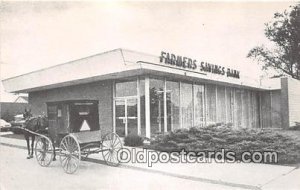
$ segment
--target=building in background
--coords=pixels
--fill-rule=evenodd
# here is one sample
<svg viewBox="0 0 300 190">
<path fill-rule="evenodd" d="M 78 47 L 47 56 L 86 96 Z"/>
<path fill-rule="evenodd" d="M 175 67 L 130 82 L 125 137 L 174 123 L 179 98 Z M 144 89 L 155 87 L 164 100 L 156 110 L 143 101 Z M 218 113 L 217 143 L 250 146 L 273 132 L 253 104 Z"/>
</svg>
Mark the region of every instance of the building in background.
<svg viewBox="0 0 300 190">
<path fill-rule="evenodd" d="M 2 91 L 1 90 L 0 99 L 0 113 L 1 119 L 3 119 L 6 121 L 10 121 L 14 120 L 14 116 L 18 114 L 22 114 L 24 112 L 25 108 L 29 107 L 28 104 L 28 96 L 25 94 L 20 94 L 18 95 L 9 93 Z M 3 89 L 2 86 L 1 89 Z"/>
<path fill-rule="evenodd" d="M 121 136 L 136 134 L 149 137 L 153 134 L 184 128 L 207 126 L 219 123 L 229 123 L 238 128 L 287 128 L 300 121 L 300 82 L 288 78 L 276 79 L 274 84 L 267 86 L 252 80 L 243 79 L 243 75 L 237 70 L 166 52 L 156 56 L 136 52 L 122 49 L 117 49 L 26 74 L 3 80 L 4 87 L 8 92 L 29 93 L 29 103 L 34 114 L 47 113 L 50 120 L 57 125 L 64 125 L 64 121 L 60 121 L 60 115 L 64 112 L 69 113 L 68 120 L 79 128 L 93 125 L 92 120 L 97 123 L 104 132 L 115 131 Z M 79 116 L 84 119 L 76 120 Z"/>
</svg>

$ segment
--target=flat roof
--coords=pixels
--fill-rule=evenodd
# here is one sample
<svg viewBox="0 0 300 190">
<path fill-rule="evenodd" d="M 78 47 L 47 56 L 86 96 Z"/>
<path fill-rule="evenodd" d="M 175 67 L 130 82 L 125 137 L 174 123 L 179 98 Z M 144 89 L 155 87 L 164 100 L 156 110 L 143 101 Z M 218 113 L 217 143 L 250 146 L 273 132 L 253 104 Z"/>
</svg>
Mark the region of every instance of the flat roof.
<svg viewBox="0 0 300 190">
<path fill-rule="evenodd" d="M 103 80 L 116 79 L 133 76 L 142 75 L 157 75 L 177 78 L 181 78 L 185 80 L 199 81 L 200 82 L 214 83 L 222 85 L 238 86 L 240 87 L 261 90 L 280 89 L 280 83 L 278 82 L 274 85 L 264 86 L 256 81 L 246 80 L 228 77 L 221 75 L 210 73 L 190 70 L 188 69 L 179 68 L 173 65 L 165 64 L 160 62 L 159 57 L 147 54 L 124 49 L 116 49 L 114 50 L 94 55 L 80 59 L 57 65 L 28 73 L 18 76 L 2 80 L 4 87 L 7 92 L 24 93 L 73 85 L 83 84 Z"/>
</svg>

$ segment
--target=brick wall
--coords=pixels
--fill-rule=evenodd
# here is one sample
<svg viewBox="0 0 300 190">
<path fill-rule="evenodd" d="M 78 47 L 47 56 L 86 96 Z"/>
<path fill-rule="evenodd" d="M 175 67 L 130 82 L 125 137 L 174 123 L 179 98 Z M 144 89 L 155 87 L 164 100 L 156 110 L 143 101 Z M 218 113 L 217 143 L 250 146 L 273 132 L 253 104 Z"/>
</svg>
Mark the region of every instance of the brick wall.
<svg viewBox="0 0 300 190">
<path fill-rule="evenodd" d="M 40 91 L 34 92 L 29 93 L 29 103 L 31 108 L 34 115 L 39 115 L 47 112 L 46 102 L 62 101 L 67 100 L 80 100 L 84 99 L 99 100 L 99 121 L 101 132 L 104 134 L 113 131 L 113 108 L 112 110 L 113 102 L 112 104 L 113 98 L 113 89 L 112 91 L 113 83 L 110 81 L 105 81 L 103 82 L 97 82 L 85 84 L 53 89 L 49 90 Z"/>
</svg>

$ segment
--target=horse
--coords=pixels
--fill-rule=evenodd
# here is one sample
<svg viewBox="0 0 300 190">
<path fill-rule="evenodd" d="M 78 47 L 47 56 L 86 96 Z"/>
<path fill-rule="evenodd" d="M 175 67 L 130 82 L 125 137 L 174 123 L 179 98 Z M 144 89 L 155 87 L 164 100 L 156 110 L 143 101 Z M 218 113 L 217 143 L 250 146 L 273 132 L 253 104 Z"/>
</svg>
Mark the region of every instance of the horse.
<svg viewBox="0 0 300 190">
<path fill-rule="evenodd" d="M 23 114 L 25 120 L 24 129 L 28 129 L 26 130 L 24 130 L 24 136 L 27 144 L 28 154 L 27 159 L 29 159 L 33 158 L 33 153 L 35 137 L 35 134 L 32 133 L 28 131 L 31 131 L 36 133 L 47 134 L 48 132 L 48 122 L 47 118 L 43 115 L 33 117 L 30 110 L 25 109 L 25 111 Z M 55 150 L 53 146 L 54 154 L 53 162 L 54 160 L 55 162 Z M 30 145 L 30 136 L 31 138 L 31 148 Z"/>
</svg>

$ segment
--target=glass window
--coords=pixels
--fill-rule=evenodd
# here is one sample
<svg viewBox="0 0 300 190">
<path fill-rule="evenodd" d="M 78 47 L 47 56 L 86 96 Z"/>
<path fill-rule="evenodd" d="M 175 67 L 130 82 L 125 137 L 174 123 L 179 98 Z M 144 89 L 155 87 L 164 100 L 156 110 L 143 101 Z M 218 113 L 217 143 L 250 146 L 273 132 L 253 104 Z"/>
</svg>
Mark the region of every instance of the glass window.
<svg viewBox="0 0 300 190">
<path fill-rule="evenodd" d="M 179 86 L 179 82 L 166 81 L 166 86 L 167 92 L 166 90 L 167 106 L 167 131 L 175 130 L 180 128 L 180 103 Z"/>
<path fill-rule="evenodd" d="M 135 96 L 137 95 L 137 82 L 135 79 L 134 81 L 118 82 L 116 84 L 116 97 Z"/>
<path fill-rule="evenodd" d="M 242 123 L 242 90 L 238 89 L 235 89 L 235 116 L 234 114 L 235 122 L 235 127 L 241 127 Z"/>
<path fill-rule="evenodd" d="M 253 119 L 252 126 L 253 127 L 258 127 L 256 128 L 260 127 L 260 114 L 259 97 L 259 93 L 254 91 L 253 90 L 251 94 L 252 98 L 252 102 L 251 106 L 253 114 L 252 112 Z"/>
<path fill-rule="evenodd" d="M 164 95 L 164 80 L 152 79 L 150 79 L 149 89 L 150 91 L 150 116 L 151 130 L 151 134 L 160 133 L 164 131 Z"/>
<path fill-rule="evenodd" d="M 217 103 L 216 114 L 217 120 L 215 120 L 219 123 L 225 123 L 226 121 L 226 107 L 225 90 L 225 86 L 217 86 Z"/>
<path fill-rule="evenodd" d="M 207 100 L 207 125 L 215 124 L 216 122 L 216 85 L 207 84 L 206 86 Z"/>
<path fill-rule="evenodd" d="M 192 88 L 192 84 L 184 83 L 182 83 L 181 86 L 181 105 L 182 123 L 182 128 L 188 128 L 192 127 L 193 117 L 193 99 Z"/>
<path fill-rule="evenodd" d="M 227 111 L 226 109 L 227 117 L 227 123 L 232 123 L 233 125 L 233 119 L 234 103 L 234 92 L 232 88 L 228 87 L 226 87 L 226 107 Z"/>
<path fill-rule="evenodd" d="M 242 127 L 247 128 L 251 127 L 250 126 L 249 122 L 249 118 L 251 118 L 250 111 L 249 112 L 250 104 L 249 99 L 250 101 L 249 95 L 249 91 L 245 89 L 242 92 L 242 118 L 243 116 L 242 121 Z"/>
<path fill-rule="evenodd" d="M 194 119 L 194 126 L 199 127 L 203 127 L 204 125 L 205 120 L 204 115 L 204 86 L 202 85 L 194 85 L 194 112 L 195 110 Z"/>
<path fill-rule="evenodd" d="M 126 120 L 126 116 L 125 112 L 126 112 L 125 100 L 120 99 L 116 99 L 118 100 L 115 100 L 115 115 L 116 129 L 115 129 L 117 134 L 122 137 L 126 136 L 125 135 L 125 128 Z"/>
<path fill-rule="evenodd" d="M 137 112 L 137 99 L 135 98 L 131 98 L 133 99 L 127 99 L 127 119 L 127 130 L 128 135 L 137 135 L 138 133 Z"/>
</svg>

